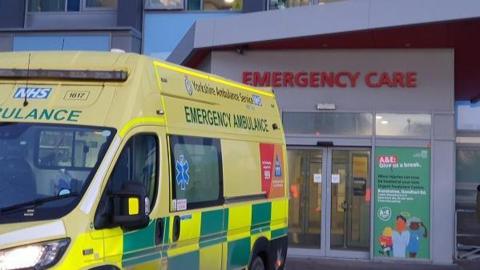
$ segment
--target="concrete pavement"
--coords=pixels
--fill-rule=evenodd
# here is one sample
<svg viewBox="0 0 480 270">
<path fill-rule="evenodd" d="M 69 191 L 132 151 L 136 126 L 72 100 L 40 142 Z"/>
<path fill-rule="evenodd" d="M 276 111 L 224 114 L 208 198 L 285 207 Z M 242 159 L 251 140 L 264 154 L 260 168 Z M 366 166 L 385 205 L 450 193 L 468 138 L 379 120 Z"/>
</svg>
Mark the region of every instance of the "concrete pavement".
<svg viewBox="0 0 480 270">
<path fill-rule="evenodd" d="M 441 265 L 421 264 L 414 264 L 406 262 L 375 262 L 360 260 L 319 259 L 292 257 L 287 258 L 286 270 L 308 270 L 312 269 L 327 270 L 386 270 L 384 269 L 393 270 L 467 270 L 480 270 L 480 261 L 460 262 L 454 265 L 449 265 L 445 266 Z"/>
</svg>

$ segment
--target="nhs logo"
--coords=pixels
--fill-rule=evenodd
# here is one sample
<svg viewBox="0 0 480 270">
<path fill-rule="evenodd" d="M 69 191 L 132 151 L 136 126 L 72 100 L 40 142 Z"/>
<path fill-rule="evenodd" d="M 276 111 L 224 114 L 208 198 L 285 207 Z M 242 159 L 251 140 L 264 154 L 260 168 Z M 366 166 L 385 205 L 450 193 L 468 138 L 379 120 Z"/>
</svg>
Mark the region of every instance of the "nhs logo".
<svg viewBox="0 0 480 270">
<path fill-rule="evenodd" d="M 52 88 L 42 88 L 18 87 L 14 95 L 15 100 L 16 99 L 26 99 L 24 98 L 31 99 L 47 99 L 52 91 Z"/>
</svg>

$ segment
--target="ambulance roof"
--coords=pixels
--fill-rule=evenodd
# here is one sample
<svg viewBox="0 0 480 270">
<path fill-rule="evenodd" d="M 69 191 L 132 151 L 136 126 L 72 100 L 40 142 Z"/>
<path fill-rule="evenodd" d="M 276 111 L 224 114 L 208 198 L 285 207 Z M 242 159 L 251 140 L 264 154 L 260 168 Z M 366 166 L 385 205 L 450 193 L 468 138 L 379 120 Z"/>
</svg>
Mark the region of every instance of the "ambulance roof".
<svg viewBox="0 0 480 270">
<path fill-rule="evenodd" d="M 257 137 L 283 138 L 280 116 L 272 91 L 258 89 L 219 77 L 136 54 L 126 53 L 86 52 L 16 52 L 12 53 L 0 53 L 0 122 L 33 122 L 59 124 L 73 124 L 95 126 L 106 126 L 116 128 L 122 137 L 133 126 L 145 124 L 164 124 L 170 133 L 192 134 L 192 127 L 195 134 L 202 135 L 218 132 L 234 136 L 243 135 Z"/>
</svg>

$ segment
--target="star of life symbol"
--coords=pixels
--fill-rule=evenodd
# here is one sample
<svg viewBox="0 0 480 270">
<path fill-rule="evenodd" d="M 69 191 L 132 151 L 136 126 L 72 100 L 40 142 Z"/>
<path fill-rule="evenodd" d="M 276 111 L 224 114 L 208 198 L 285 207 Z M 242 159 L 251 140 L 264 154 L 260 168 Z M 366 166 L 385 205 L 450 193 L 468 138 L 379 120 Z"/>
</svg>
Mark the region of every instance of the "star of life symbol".
<svg viewBox="0 0 480 270">
<path fill-rule="evenodd" d="M 189 184 L 189 177 L 190 179 L 189 172 L 189 166 L 188 162 L 185 158 L 184 155 L 179 155 L 179 157 L 176 161 L 176 179 L 177 185 L 181 187 L 181 190 L 185 190 L 187 185 Z"/>
</svg>

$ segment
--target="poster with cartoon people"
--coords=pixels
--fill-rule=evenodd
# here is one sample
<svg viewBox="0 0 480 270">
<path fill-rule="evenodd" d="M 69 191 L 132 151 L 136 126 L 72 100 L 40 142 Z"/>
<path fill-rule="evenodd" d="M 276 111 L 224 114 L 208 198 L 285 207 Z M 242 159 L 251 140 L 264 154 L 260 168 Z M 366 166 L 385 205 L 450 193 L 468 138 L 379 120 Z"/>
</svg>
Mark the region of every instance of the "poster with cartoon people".
<svg viewBox="0 0 480 270">
<path fill-rule="evenodd" d="M 430 150 L 426 148 L 407 148 L 381 147 L 376 149 L 375 176 L 375 222 L 374 226 L 375 238 L 375 256 L 387 257 L 403 259 L 428 259 L 430 255 L 429 237 L 430 215 Z"/>
</svg>

